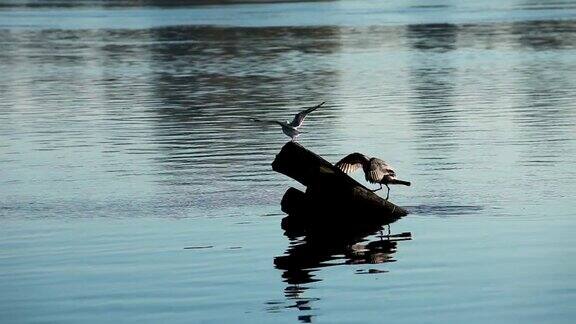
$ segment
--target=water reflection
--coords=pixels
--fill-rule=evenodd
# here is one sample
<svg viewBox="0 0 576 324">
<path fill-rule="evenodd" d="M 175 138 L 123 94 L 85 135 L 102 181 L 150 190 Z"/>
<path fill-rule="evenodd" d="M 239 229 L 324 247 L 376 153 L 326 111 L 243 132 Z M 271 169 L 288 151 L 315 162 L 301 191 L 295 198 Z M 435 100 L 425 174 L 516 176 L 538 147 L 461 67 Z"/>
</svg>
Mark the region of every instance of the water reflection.
<svg viewBox="0 0 576 324">
<path fill-rule="evenodd" d="M 438 25 L 407 25 L 407 31 L 408 45 L 415 49 L 410 66 L 410 78 L 414 95 L 414 103 L 410 108 L 421 135 L 423 148 L 438 148 L 439 140 L 448 136 L 454 131 L 453 125 L 456 120 L 456 111 L 454 107 L 453 98 L 455 94 L 455 69 L 449 55 L 435 54 L 434 52 L 441 53 L 455 49 L 458 30 L 456 26 L 448 24 Z M 433 53 L 425 53 L 429 51 Z"/>
<path fill-rule="evenodd" d="M 237 28 L 186 26 L 147 29 L 37 30 L 0 31 L 1 55 L 5 63 L 1 65 L 0 95 L 6 97 L 0 133 L 9 140 L 2 143 L 11 156 L 7 161 L 24 161 L 23 166 L 44 175 L 46 186 L 55 175 L 50 169 L 56 164 L 88 173 L 73 178 L 78 182 L 91 176 L 101 179 L 108 192 L 116 191 L 110 178 L 122 177 L 169 196 L 185 196 L 191 206 L 212 206 L 242 202 L 260 192 L 258 202 L 274 204 L 279 194 L 273 194 L 270 184 L 280 181 L 270 171 L 269 162 L 285 140 L 275 129 L 249 123 L 241 117 L 280 119 L 308 104 L 327 99 L 331 106 L 307 120 L 311 132 L 302 138 L 327 156 L 338 155 L 361 137 L 374 136 L 374 140 L 365 141 L 368 150 L 380 150 L 378 129 L 362 133 L 368 121 L 384 125 L 392 112 L 400 130 L 384 133 L 387 143 L 405 143 L 402 154 L 410 158 L 415 146 L 419 160 L 414 164 L 442 174 L 467 167 L 455 150 L 467 150 L 478 139 L 504 136 L 488 127 L 495 121 L 510 128 L 507 118 L 520 129 L 526 140 L 544 143 L 544 138 L 557 142 L 553 145 L 527 147 L 526 156 L 544 148 L 548 153 L 524 160 L 554 162 L 568 146 L 559 143 L 568 136 L 574 116 L 571 112 L 573 60 L 563 52 L 575 47 L 574 20 L 483 24 L 409 24 L 404 26 L 360 28 L 329 26 L 301 27 Z M 392 92 L 405 83 L 407 91 L 385 98 L 394 109 L 380 110 L 380 101 L 352 117 L 351 110 L 378 92 L 383 77 L 394 76 L 394 81 L 386 81 Z M 378 52 L 399 63 L 402 68 L 384 64 L 386 70 L 378 70 Z M 479 50 L 492 62 L 504 62 L 494 69 L 485 68 L 482 56 L 465 56 Z M 522 98 L 520 109 L 499 98 Z M 369 53 L 365 60 L 342 60 L 357 53 Z M 39 165 L 38 152 L 45 152 L 46 163 Z M 126 186 L 126 201 L 132 200 L 132 190 Z M 7 181 L 21 181 L 21 177 L 8 175 Z M 489 56 L 512 50 L 502 58 Z M 519 50 L 527 50 L 531 55 L 516 55 Z M 487 119 L 472 123 L 470 117 Z M 67 174 L 61 173 L 56 176 L 66 180 Z M 61 155 L 75 159 L 57 159 Z M 22 185 L 22 192 L 30 191 Z"/>
<path fill-rule="evenodd" d="M 406 36 L 411 47 L 418 50 L 428 50 L 438 52 L 443 52 L 456 49 L 457 36 L 459 32 L 458 26 L 453 24 L 416 24 L 416 25 L 407 25 L 407 32 Z"/>
<path fill-rule="evenodd" d="M 393 256 L 397 249 L 398 241 L 411 240 L 411 233 L 390 234 L 390 223 L 366 224 L 333 227 L 330 223 L 323 226 L 316 224 L 311 227 L 305 225 L 286 222 L 291 216 L 287 216 L 283 222 L 286 237 L 290 238 L 290 244 L 284 255 L 274 258 L 274 264 L 277 269 L 282 270 L 282 279 L 287 285 L 283 292 L 288 303 L 269 303 L 269 311 L 275 311 L 284 308 L 295 308 L 306 313 L 314 310 L 313 303 L 317 298 L 306 297 L 305 293 L 309 290 L 308 284 L 323 280 L 316 276 L 322 268 L 341 265 L 373 265 L 396 261 Z M 355 274 L 375 274 L 388 272 L 379 268 L 369 268 L 367 269 L 357 269 Z M 300 321 L 307 323 L 313 318 L 313 313 L 298 317 Z M 385 226 L 388 230 L 387 234 L 382 233 Z M 308 218 L 318 216 L 308 214 Z"/>
<path fill-rule="evenodd" d="M 366 309 L 393 309 L 395 318 L 421 323 L 423 300 L 441 322 L 472 318 L 486 322 L 493 313 L 514 322 L 545 321 L 553 313 L 560 319 L 574 318 L 570 300 L 574 300 L 572 278 L 574 192 L 576 144 L 575 71 L 576 28 L 574 0 L 547 5 L 561 9 L 532 10 L 544 6 L 544 1 L 491 1 L 490 5 L 469 1 L 411 9 L 405 2 L 343 1 L 327 6 L 236 6 L 203 10 L 3 10 L 0 34 L 0 215 L 18 218 L 48 219 L 69 225 L 69 230 L 52 233 L 44 222 L 2 222 L 3 252 L 0 308 L 30 321 L 96 322 L 109 312 L 112 318 L 161 319 L 165 322 L 210 321 L 262 321 L 262 302 L 282 293 L 281 300 L 269 302 L 270 311 L 295 308 L 302 322 L 314 321 L 320 304 L 333 315 L 323 321 L 368 322 Z M 324 100 L 332 106 L 309 118 L 304 143 L 333 162 L 353 148 L 366 153 L 385 152 L 420 185 L 397 197 L 402 205 L 414 206 L 410 229 L 423 234 L 403 255 L 394 277 L 376 272 L 390 270 L 400 242 L 372 237 L 378 228 L 343 237 L 330 231 L 323 235 L 292 233 L 287 248 L 273 218 L 255 220 L 248 226 L 229 226 L 228 218 L 278 213 L 277 202 L 287 181 L 270 171 L 270 163 L 286 139 L 277 130 L 243 122 L 240 117 L 281 118 L 305 105 Z M 148 26 L 195 23 L 265 25 L 265 28 L 209 27 L 193 26 L 154 28 Z M 200 242 L 185 258 L 168 250 L 189 240 L 191 234 Z M 360 289 L 362 280 L 382 278 L 372 289 Z M 378 303 L 391 280 L 394 298 Z M 235 247 L 241 242 L 244 249 L 201 249 L 210 245 Z M 127 226 L 117 226 L 112 218 L 130 218 Z M 437 260 L 438 249 L 457 258 Z M 403 10 L 371 9 L 380 4 Z M 102 216 L 100 227 L 87 221 Z M 77 222 L 59 222 L 67 217 L 82 218 Z M 357 280 L 332 281 L 333 275 Z M 162 217 L 188 218 L 170 223 Z M 293 27 L 269 27 L 268 22 Z M 287 253 L 270 262 L 285 247 Z M 302 27 L 302 22 L 321 26 Z M 41 1 L 13 1 L 33 4 Z"/>
<path fill-rule="evenodd" d="M 564 127 L 574 114 L 571 106 L 570 91 L 575 85 L 572 71 L 573 61 L 566 61 L 554 56 L 546 59 L 537 53 L 534 56 L 520 57 L 517 72 L 523 81 L 520 87 L 520 92 L 523 96 L 515 118 L 530 142 L 537 143 L 546 143 L 546 145 L 534 146 L 526 146 L 527 154 L 524 162 L 531 163 L 553 163 L 557 158 L 561 157 L 567 148 L 564 140 L 572 130 Z M 576 29 L 576 23 L 572 21 L 542 21 L 538 22 L 528 23 L 519 22 L 511 25 L 512 34 L 517 35 L 517 42 L 520 47 L 540 52 L 566 49 L 576 47 L 576 38 L 573 33 Z"/>
<path fill-rule="evenodd" d="M 150 37 L 157 45 L 151 46 L 150 53 L 153 57 L 153 71 L 154 97 L 161 103 L 154 109 L 156 134 L 158 149 L 163 154 L 155 159 L 166 171 L 166 182 L 171 185 L 190 185 L 192 180 L 209 179 L 215 188 L 227 185 L 232 181 L 249 182 L 254 186 L 271 180 L 267 173 L 270 159 L 284 139 L 271 127 L 251 122 L 246 117 L 256 117 L 264 119 L 283 119 L 289 110 L 295 113 L 302 107 L 328 97 L 336 81 L 337 74 L 332 66 L 321 58 L 339 51 L 339 29 L 332 27 L 308 28 L 221 28 L 199 27 L 172 27 L 152 31 Z M 333 118 L 333 114 L 322 116 L 322 121 L 329 124 Z M 219 173 L 228 173 L 226 183 L 222 182 Z"/>
<path fill-rule="evenodd" d="M 453 135 L 458 129 L 460 114 L 455 106 L 456 87 L 456 69 L 454 59 L 450 52 L 455 50 L 460 28 L 451 24 L 427 24 L 425 25 L 406 25 L 407 44 L 413 49 L 410 59 L 409 78 L 412 89 L 412 102 L 409 107 L 410 114 L 416 129 L 416 147 L 422 154 L 424 163 L 429 166 L 430 171 L 438 173 L 453 170 L 457 167 L 454 162 L 449 156 L 457 150 L 457 141 L 453 141 Z"/>
<path fill-rule="evenodd" d="M 573 33 L 576 30 L 575 21 L 565 21 L 561 20 L 555 21 L 545 20 L 547 21 L 521 22 L 517 22 L 512 24 L 510 31 L 511 34 L 516 36 L 520 47 L 535 50 L 552 50 L 573 48 L 576 44 L 576 38 Z M 566 37 L 558 37 L 561 35 Z"/>
</svg>

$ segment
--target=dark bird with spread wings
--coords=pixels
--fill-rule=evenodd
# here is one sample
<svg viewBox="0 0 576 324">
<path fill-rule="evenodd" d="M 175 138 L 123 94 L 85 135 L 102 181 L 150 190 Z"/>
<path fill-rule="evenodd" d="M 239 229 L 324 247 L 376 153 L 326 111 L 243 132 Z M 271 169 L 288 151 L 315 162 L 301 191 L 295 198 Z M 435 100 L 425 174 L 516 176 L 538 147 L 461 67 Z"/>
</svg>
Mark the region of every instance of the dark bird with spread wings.
<svg viewBox="0 0 576 324">
<path fill-rule="evenodd" d="M 281 125 L 283 133 L 290 137 L 293 142 L 301 133 L 298 129 L 302 124 L 307 115 L 322 106 L 326 102 L 323 102 L 317 105 L 306 109 L 296 114 L 291 122 L 285 121 L 287 122 L 281 121 L 263 120 L 254 118 L 253 120 L 259 122 L 271 123 Z"/>
<path fill-rule="evenodd" d="M 388 199 L 390 190 L 388 184 L 398 184 L 410 186 L 410 182 L 397 179 L 394 169 L 383 160 L 374 157 L 369 158 L 360 153 L 352 153 L 342 159 L 335 165 L 344 172 L 349 173 L 353 172 L 362 167 L 365 174 L 365 178 L 368 182 L 380 184 L 380 188 L 372 191 L 377 191 L 382 189 L 382 185 L 386 186 L 388 190 L 386 200 Z"/>
</svg>

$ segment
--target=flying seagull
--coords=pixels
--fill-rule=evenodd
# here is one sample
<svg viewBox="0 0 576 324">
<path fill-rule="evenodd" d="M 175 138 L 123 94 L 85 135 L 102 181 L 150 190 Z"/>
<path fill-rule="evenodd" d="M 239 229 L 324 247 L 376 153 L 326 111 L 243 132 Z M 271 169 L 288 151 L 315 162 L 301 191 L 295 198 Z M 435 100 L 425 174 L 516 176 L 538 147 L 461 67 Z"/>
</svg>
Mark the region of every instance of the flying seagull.
<svg viewBox="0 0 576 324">
<path fill-rule="evenodd" d="M 375 157 L 369 158 L 360 153 L 353 153 L 343 158 L 343 159 L 336 163 L 336 167 L 337 167 L 346 173 L 350 173 L 361 167 L 365 174 L 365 178 L 368 182 L 380 184 L 380 188 L 372 191 L 374 192 L 382 189 L 382 185 L 386 186 L 388 190 L 386 200 L 388 199 L 390 190 L 388 184 L 398 184 L 410 186 L 411 182 L 396 179 L 396 174 L 393 168 L 384 161 Z"/>
<path fill-rule="evenodd" d="M 263 120 L 254 118 L 253 120 L 259 122 L 272 123 L 280 125 L 282 128 L 283 133 L 290 137 L 293 142 L 301 133 L 298 129 L 302 125 L 304 120 L 309 113 L 317 109 L 322 106 L 326 102 L 323 102 L 317 105 L 306 109 L 296 114 L 291 122 L 285 121 L 287 122 L 281 121 Z"/>
</svg>

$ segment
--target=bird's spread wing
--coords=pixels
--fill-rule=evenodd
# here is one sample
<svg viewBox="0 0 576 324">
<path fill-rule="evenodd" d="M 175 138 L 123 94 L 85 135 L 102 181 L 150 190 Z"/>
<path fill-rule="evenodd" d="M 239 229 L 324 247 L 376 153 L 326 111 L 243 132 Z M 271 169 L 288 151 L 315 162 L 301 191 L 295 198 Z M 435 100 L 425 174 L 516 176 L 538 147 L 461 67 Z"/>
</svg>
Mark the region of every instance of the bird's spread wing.
<svg viewBox="0 0 576 324">
<path fill-rule="evenodd" d="M 325 102 L 323 102 L 317 105 L 306 109 L 295 115 L 294 119 L 292 121 L 289 125 L 293 127 L 297 128 L 301 126 L 306 116 L 311 112 L 317 109 L 322 106 Z"/>
<path fill-rule="evenodd" d="M 270 120 L 266 120 L 255 118 L 251 118 L 252 121 L 264 123 L 271 124 L 277 124 L 283 126 L 285 124 L 279 121 Z"/>
<path fill-rule="evenodd" d="M 352 153 L 337 162 L 335 166 L 339 168 L 341 170 L 346 173 L 350 173 L 355 171 L 368 161 L 367 157 L 360 153 Z"/>
<path fill-rule="evenodd" d="M 383 179 L 393 179 L 396 175 L 394 169 L 384 161 L 373 157 L 370 161 L 369 170 L 369 174 L 367 178 L 374 182 L 378 182 Z"/>
</svg>

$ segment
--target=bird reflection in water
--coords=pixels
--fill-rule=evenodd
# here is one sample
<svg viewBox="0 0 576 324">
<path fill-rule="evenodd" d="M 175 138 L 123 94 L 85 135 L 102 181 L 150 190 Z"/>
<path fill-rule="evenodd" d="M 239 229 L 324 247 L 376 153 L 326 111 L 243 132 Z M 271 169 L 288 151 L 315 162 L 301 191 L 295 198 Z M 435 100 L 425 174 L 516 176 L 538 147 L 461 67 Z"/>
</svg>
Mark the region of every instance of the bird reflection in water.
<svg viewBox="0 0 576 324">
<path fill-rule="evenodd" d="M 283 256 L 277 256 L 274 260 L 275 267 L 283 271 L 282 275 L 283 281 L 287 283 L 284 293 L 287 302 L 268 302 L 268 311 L 279 311 L 284 308 L 294 308 L 307 313 L 314 310 L 312 303 L 319 298 L 308 298 L 304 296 L 305 292 L 310 289 L 309 284 L 315 282 L 322 281 L 317 276 L 317 272 L 324 267 L 340 265 L 379 264 L 396 261 L 393 257 L 399 241 L 411 240 L 411 233 L 407 232 L 393 235 L 388 231 L 387 235 L 382 234 L 382 228 L 390 222 L 342 226 L 335 227 L 330 225 L 308 224 L 304 225 L 287 216 L 282 223 L 285 234 L 290 240 L 290 244 Z M 386 270 L 370 268 L 357 270 L 355 274 L 374 274 L 387 272 Z M 298 317 L 301 322 L 311 323 L 315 314 L 305 314 Z M 316 215 L 309 215 L 308 220 Z"/>
</svg>

